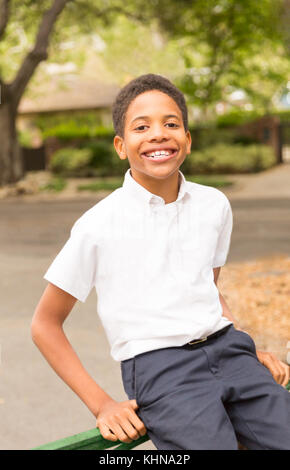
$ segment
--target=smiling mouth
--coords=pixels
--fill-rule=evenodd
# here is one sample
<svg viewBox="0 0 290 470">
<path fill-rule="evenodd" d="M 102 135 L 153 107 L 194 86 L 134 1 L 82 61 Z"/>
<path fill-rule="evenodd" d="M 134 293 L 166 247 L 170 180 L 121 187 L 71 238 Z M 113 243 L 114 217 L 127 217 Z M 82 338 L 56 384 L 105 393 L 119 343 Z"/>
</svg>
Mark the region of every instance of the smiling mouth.
<svg viewBox="0 0 290 470">
<path fill-rule="evenodd" d="M 151 152 L 149 152 L 141 154 L 141 157 L 151 161 L 160 162 L 166 161 L 176 156 L 177 152 L 177 149 L 168 149 L 164 150 L 157 151 Z"/>
</svg>

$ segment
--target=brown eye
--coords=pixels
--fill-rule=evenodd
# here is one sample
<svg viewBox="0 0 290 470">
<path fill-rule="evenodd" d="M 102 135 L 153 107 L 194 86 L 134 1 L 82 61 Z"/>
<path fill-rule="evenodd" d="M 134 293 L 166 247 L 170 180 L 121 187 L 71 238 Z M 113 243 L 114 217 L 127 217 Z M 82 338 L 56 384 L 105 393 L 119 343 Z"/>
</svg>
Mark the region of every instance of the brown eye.
<svg viewBox="0 0 290 470">
<path fill-rule="evenodd" d="M 175 123 L 171 122 L 166 124 L 167 125 L 169 125 L 173 127 L 177 127 L 179 126 Z"/>
</svg>

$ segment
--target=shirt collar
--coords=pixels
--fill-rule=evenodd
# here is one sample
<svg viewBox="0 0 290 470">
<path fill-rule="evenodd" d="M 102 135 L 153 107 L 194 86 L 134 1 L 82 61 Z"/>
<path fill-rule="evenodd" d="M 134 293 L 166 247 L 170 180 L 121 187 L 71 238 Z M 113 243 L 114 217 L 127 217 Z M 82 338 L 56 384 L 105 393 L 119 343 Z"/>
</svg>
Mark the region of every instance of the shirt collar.
<svg viewBox="0 0 290 470">
<path fill-rule="evenodd" d="M 125 191 L 130 193 L 134 198 L 139 200 L 144 203 L 151 204 L 157 203 L 166 204 L 163 198 L 150 192 L 136 181 L 132 176 L 129 168 L 126 172 L 124 177 L 124 181 L 122 186 Z M 180 181 L 178 196 L 175 202 L 179 201 L 183 198 L 186 193 L 190 193 L 187 182 L 182 172 L 179 169 L 179 183 Z"/>
</svg>

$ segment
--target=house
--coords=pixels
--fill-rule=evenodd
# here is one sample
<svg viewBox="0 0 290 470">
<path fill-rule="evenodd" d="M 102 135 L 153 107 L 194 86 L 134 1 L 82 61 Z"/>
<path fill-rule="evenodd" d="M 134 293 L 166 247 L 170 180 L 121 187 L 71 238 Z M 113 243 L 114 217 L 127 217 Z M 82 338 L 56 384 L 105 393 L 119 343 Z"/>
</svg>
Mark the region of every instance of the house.
<svg viewBox="0 0 290 470">
<path fill-rule="evenodd" d="M 112 127 L 112 122 L 111 111 L 114 100 L 119 91 L 119 86 L 112 84 L 100 82 L 93 78 L 80 76 L 76 74 L 67 74 L 63 75 L 54 75 L 37 86 L 34 86 L 29 95 L 23 97 L 18 107 L 17 128 L 20 132 L 22 136 L 26 136 L 28 143 L 23 147 L 24 164 L 27 171 L 32 170 L 40 170 L 45 169 L 50 156 L 54 149 L 53 144 L 48 144 L 44 145 L 41 133 L 35 122 L 36 118 L 40 116 L 55 116 L 59 115 L 72 117 L 74 113 L 81 114 L 93 113 L 93 115 L 97 125 Z"/>
<path fill-rule="evenodd" d="M 93 112 L 96 118 L 96 124 L 100 124 L 106 126 L 112 126 L 111 110 L 114 100 L 120 89 L 118 85 L 100 82 L 92 78 L 82 77 L 75 74 L 68 74 L 49 77 L 51 79 L 33 88 L 33 94 L 23 97 L 19 105 L 18 110 L 17 126 L 20 131 L 27 131 L 31 133 L 33 140 L 32 147 L 38 147 L 42 143 L 38 130 L 34 124 L 35 118 L 41 115 L 55 115 L 72 116 L 73 113 L 82 113 Z"/>
</svg>

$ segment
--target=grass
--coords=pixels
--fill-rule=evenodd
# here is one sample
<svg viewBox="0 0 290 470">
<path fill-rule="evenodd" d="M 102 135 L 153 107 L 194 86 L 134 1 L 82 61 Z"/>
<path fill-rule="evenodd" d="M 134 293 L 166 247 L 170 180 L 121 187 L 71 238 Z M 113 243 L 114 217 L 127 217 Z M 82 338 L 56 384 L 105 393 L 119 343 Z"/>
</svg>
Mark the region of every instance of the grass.
<svg viewBox="0 0 290 470">
<path fill-rule="evenodd" d="M 123 177 L 114 177 L 110 178 L 104 178 L 96 179 L 91 183 L 80 185 L 77 187 L 78 191 L 89 191 L 96 192 L 102 190 L 114 190 L 122 186 L 123 182 Z M 221 175 L 208 175 L 192 176 L 193 175 L 185 176 L 188 181 L 196 182 L 196 183 L 215 187 L 219 188 L 229 186 L 234 183 Z"/>
<path fill-rule="evenodd" d="M 124 178 L 121 176 L 119 177 L 114 177 L 92 178 L 92 182 L 85 184 L 81 184 L 77 186 L 77 191 L 89 191 L 93 192 L 104 191 L 113 191 L 118 188 L 122 186 Z M 209 186 L 220 188 L 228 186 L 234 183 L 227 178 L 221 175 L 200 175 L 198 176 L 188 175 L 184 177 L 189 181 L 190 181 Z M 69 179 L 58 176 L 54 176 L 50 182 L 40 187 L 40 191 L 57 192 L 61 192 L 67 187 Z"/>
<path fill-rule="evenodd" d="M 49 183 L 40 187 L 40 191 L 59 192 L 63 190 L 64 190 L 67 185 L 67 181 L 64 178 L 60 177 L 54 177 Z"/>
<path fill-rule="evenodd" d="M 233 182 L 226 177 L 224 177 L 221 175 L 201 175 L 197 176 L 187 175 L 189 176 L 185 176 L 186 180 L 200 184 L 216 187 L 225 187 L 233 185 Z"/>
</svg>

